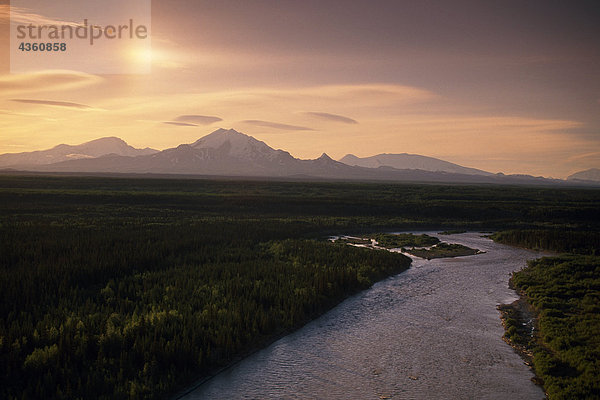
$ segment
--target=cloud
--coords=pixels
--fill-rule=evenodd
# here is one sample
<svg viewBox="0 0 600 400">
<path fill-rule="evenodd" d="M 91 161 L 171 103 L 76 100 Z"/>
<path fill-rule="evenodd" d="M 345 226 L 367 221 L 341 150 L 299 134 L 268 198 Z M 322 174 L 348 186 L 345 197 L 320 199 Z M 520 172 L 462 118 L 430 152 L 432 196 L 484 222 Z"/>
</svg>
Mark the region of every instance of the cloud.
<svg viewBox="0 0 600 400">
<path fill-rule="evenodd" d="M 66 91 L 64 90 L 74 89 L 99 83 L 104 80 L 98 76 L 74 71 L 60 70 L 43 71 L 32 73 L 22 74 L 0 75 L 0 95 L 11 95 L 19 93 L 38 92 L 42 91 L 55 90 Z"/>
<path fill-rule="evenodd" d="M 40 25 L 66 25 L 75 27 L 82 26 L 80 23 L 69 21 L 53 19 L 37 13 L 33 12 L 29 9 L 24 7 L 18 7 L 6 5 L 0 5 L 0 21 L 9 21 L 13 23 L 29 25 L 27 24 Z"/>
<path fill-rule="evenodd" d="M 193 115 L 181 115 L 170 121 L 164 121 L 163 124 L 179 126 L 195 127 L 201 125 L 208 125 L 217 122 L 222 121 L 222 119 L 218 117 L 213 116 Z"/>
<path fill-rule="evenodd" d="M 586 153 L 578 154 L 574 155 L 566 159 L 567 162 L 570 162 L 584 160 L 592 160 L 596 161 L 600 160 L 600 152 L 584 152 Z"/>
<path fill-rule="evenodd" d="M 174 119 L 174 121 L 187 123 L 199 125 L 208 125 L 217 122 L 223 121 L 221 118 L 213 116 L 193 115 L 181 115 Z"/>
<path fill-rule="evenodd" d="M 306 127 L 291 125 L 259 120 L 245 120 L 241 122 L 244 123 L 257 126 L 270 128 L 282 130 L 303 131 L 313 131 L 314 129 Z"/>
<path fill-rule="evenodd" d="M 1 109 L 0 110 L 0 114 L 5 115 L 20 117 L 33 117 L 39 120 L 50 121 L 57 121 L 57 119 L 44 116 L 40 114 L 34 113 L 16 112 L 11 110 Z"/>
<path fill-rule="evenodd" d="M 82 109 L 92 109 L 92 107 L 87 105 L 76 103 L 71 102 L 55 101 L 46 100 L 24 99 L 10 99 L 10 101 L 31 104 L 35 104 L 51 106 L 64 107 Z"/>
<path fill-rule="evenodd" d="M 355 101 L 362 103 L 366 102 L 380 104 L 412 104 L 426 102 L 433 100 L 438 99 L 439 95 L 427 90 L 410 86 L 387 84 L 364 84 L 362 85 L 329 85 L 317 87 L 311 87 L 297 90 L 296 94 L 305 96 L 320 97 L 330 100 Z"/>
<path fill-rule="evenodd" d="M 0 5 L 0 23 L 10 22 L 10 5 L 8 4 L 4 4 Z"/>
<path fill-rule="evenodd" d="M 181 122 L 171 121 L 166 121 L 162 123 L 171 125 L 180 126 L 196 127 L 198 126 L 197 124 Z"/>
<path fill-rule="evenodd" d="M 20 116 L 24 115 L 28 115 L 30 114 L 19 113 L 9 110 L 4 109 L 0 109 L 0 114 L 7 115 L 16 115 Z"/>
<path fill-rule="evenodd" d="M 354 119 L 339 115 L 321 112 L 307 112 L 304 114 L 319 118 L 331 121 L 344 123 L 347 124 L 357 124 L 358 122 Z"/>
</svg>

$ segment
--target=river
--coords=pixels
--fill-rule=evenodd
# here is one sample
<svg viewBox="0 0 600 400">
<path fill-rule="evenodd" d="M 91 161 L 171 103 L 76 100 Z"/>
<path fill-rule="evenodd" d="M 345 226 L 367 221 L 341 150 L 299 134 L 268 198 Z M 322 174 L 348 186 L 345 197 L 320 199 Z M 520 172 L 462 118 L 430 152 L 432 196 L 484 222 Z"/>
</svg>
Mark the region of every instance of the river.
<svg viewBox="0 0 600 400">
<path fill-rule="evenodd" d="M 187 395 L 185 399 L 484 399 L 544 399 L 544 392 L 530 381 L 533 374 L 511 347 L 502 340 L 503 329 L 496 305 L 514 301 L 518 296 L 507 287 L 510 273 L 524 267 L 527 259 L 539 257 L 539 253 L 497 244 L 477 233 L 441 236 L 429 232 L 446 242 L 463 244 L 486 252 L 473 256 L 430 260 L 415 259 L 409 270 L 376 284 L 370 289 L 348 299 L 326 314 L 221 373 Z"/>
</svg>

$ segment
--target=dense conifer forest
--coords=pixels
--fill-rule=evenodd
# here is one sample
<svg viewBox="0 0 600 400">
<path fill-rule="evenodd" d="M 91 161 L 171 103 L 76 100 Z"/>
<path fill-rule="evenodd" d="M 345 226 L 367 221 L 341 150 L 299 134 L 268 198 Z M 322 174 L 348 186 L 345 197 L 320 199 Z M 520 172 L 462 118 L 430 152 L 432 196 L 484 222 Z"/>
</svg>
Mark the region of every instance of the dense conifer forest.
<svg viewBox="0 0 600 400">
<path fill-rule="evenodd" d="M 327 242 L 330 234 L 355 234 L 386 230 L 465 229 L 476 230 L 569 228 L 573 231 L 598 232 L 599 211 L 597 190 L 479 186 L 450 186 L 395 184 L 282 182 L 86 177 L 0 176 L 0 398 L 15 399 L 54 398 L 162 398 L 322 313 L 350 295 L 409 267 L 409 259 L 401 255 Z"/>
<path fill-rule="evenodd" d="M 492 237 L 500 242 L 565 253 L 558 256 L 531 260 L 525 269 L 515 273 L 511 281 L 515 288 L 521 292 L 534 309 L 537 319 L 534 334 L 518 329 L 523 322 L 513 317 L 505 321 L 506 337 L 517 345 L 523 346 L 531 352 L 533 367 L 550 400 L 600 399 L 600 276 L 599 233 L 591 231 L 526 230 L 501 232 Z"/>
</svg>

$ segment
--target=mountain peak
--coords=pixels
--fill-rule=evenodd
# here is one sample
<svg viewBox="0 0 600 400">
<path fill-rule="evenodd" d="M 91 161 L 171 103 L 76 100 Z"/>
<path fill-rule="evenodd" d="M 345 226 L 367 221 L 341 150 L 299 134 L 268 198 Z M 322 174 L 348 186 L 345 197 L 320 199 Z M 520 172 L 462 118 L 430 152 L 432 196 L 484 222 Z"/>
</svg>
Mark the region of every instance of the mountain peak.
<svg viewBox="0 0 600 400">
<path fill-rule="evenodd" d="M 123 140 L 117 137 L 112 136 L 110 137 L 105 137 L 96 139 L 77 145 L 61 144 L 57 145 L 49 150 L 64 149 L 69 149 L 78 147 L 79 148 L 83 147 L 86 148 L 102 146 L 118 146 L 125 147 L 129 145 Z"/>
<path fill-rule="evenodd" d="M 252 160 L 263 158 L 272 159 L 284 153 L 289 156 L 289 154 L 280 150 L 275 150 L 263 142 L 258 140 L 253 137 L 239 132 L 233 129 L 225 129 L 221 128 L 199 139 L 190 146 L 196 149 L 210 148 L 217 149 L 231 156 L 239 159 Z"/>
<path fill-rule="evenodd" d="M 220 128 L 210 134 L 211 135 L 236 135 L 249 136 L 230 128 L 231 129 Z"/>
<path fill-rule="evenodd" d="M 318 159 L 318 160 L 327 161 L 332 161 L 334 160 L 330 158 L 332 157 L 329 157 L 326 153 L 322 153 L 322 154 Z"/>
<path fill-rule="evenodd" d="M 112 136 L 108 136 L 110 137 L 104 137 L 92 140 L 88 142 L 84 143 L 84 145 L 90 144 L 103 143 L 115 143 L 127 145 L 127 143 L 122 139 L 118 137 Z"/>
<path fill-rule="evenodd" d="M 77 151 L 76 152 L 94 157 L 111 154 L 115 154 L 125 156 L 134 156 L 154 153 L 157 151 L 149 148 L 143 149 L 137 149 L 131 146 L 122 139 L 114 136 L 113 136 L 96 139 L 76 146 L 65 146 Z"/>
<path fill-rule="evenodd" d="M 252 137 L 239 132 L 233 129 L 229 129 L 219 128 L 211 133 L 199 139 L 195 142 L 190 145 L 193 147 L 212 147 L 217 148 L 221 146 L 222 144 L 228 140 L 235 140 L 239 141 L 246 140 L 257 140 Z"/>
</svg>

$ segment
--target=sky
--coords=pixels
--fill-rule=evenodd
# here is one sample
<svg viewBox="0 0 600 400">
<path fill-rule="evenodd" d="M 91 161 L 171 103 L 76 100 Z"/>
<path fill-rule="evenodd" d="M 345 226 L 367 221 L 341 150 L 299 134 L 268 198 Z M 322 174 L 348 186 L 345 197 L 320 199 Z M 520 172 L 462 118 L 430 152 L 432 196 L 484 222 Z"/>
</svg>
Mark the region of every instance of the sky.
<svg viewBox="0 0 600 400">
<path fill-rule="evenodd" d="M 23 73 L 11 73 L 9 8 L 6 0 L 0 0 L 0 51 L 7 56 L 0 58 L 0 153 L 44 150 L 60 143 L 77 144 L 102 137 L 117 136 L 135 147 L 168 148 L 193 141 L 221 127 L 236 129 L 301 158 L 315 158 L 325 152 L 336 160 L 349 153 L 362 157 L 383 153 L 408 153 L 425 155 L 492 172 L 519 173 L 558 178 L 589 168 L 600 168 L 600 6 L 594 1 L 495 1 L 455 0 L 451 1 L 359 0 L 185 0 L 153 1 L 151 9 L 151 47 L 136 56 L 115 51 L 109 60 L 122 66 L 150 60 L 151 69 L 142 73 L 104 73 L 73 69 L 41 69 Z M 14 16 L 45 21 L 65 20 L 35 5 L 37 0 L 12 2 Z"/>
</svg>

